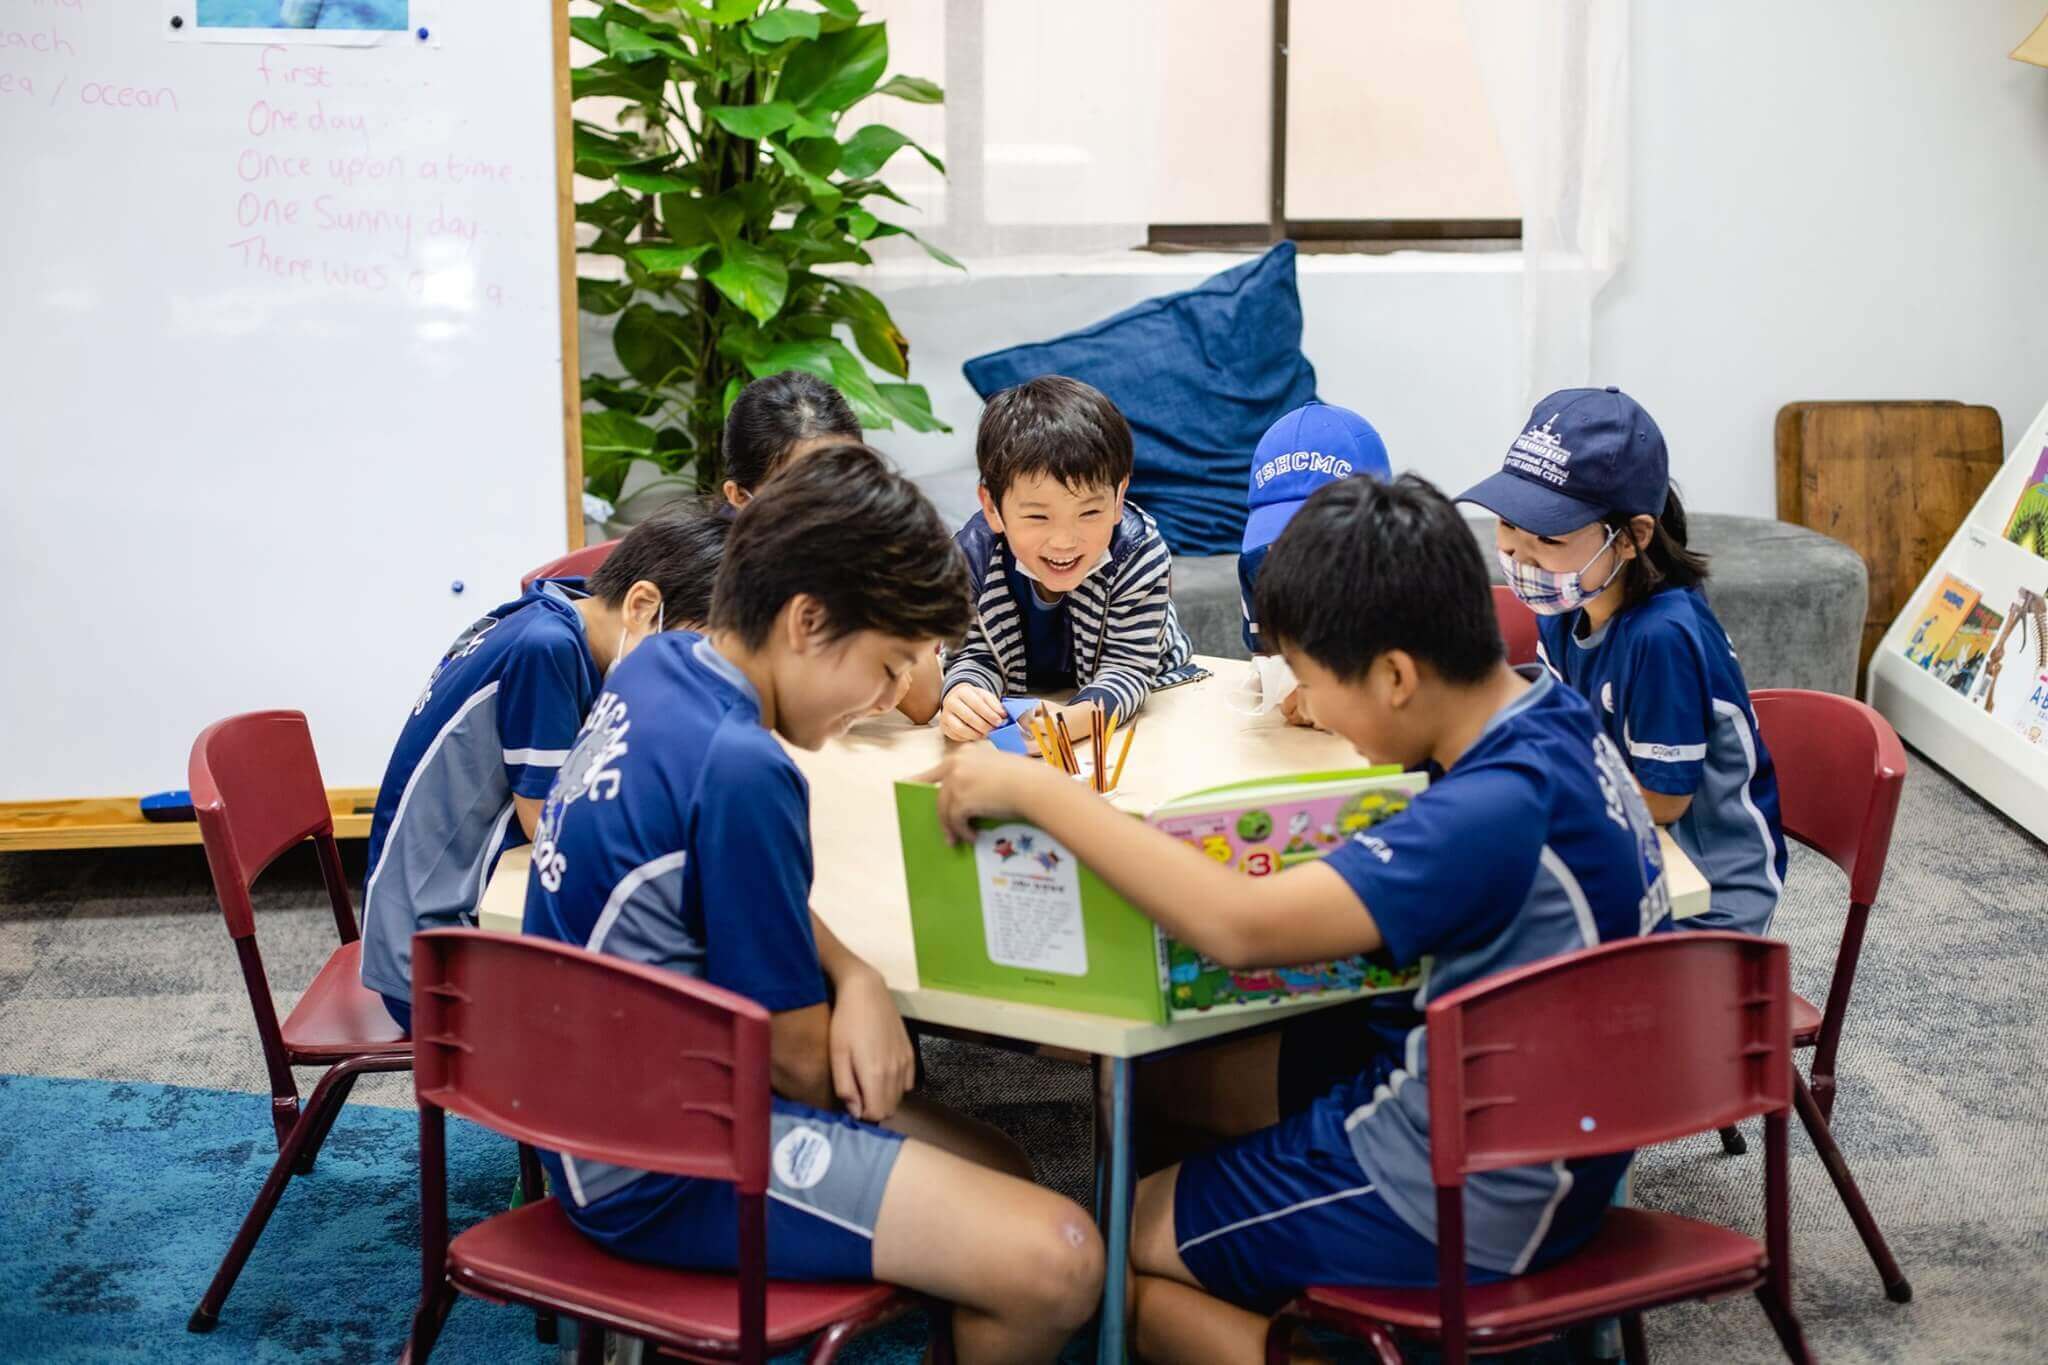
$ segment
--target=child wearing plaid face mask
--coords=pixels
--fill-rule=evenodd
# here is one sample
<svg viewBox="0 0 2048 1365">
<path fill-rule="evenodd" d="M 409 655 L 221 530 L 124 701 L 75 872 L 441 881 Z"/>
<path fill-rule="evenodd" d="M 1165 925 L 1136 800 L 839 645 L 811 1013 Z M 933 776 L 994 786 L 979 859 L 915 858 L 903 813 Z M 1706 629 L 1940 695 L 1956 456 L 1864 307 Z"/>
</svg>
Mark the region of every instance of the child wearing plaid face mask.
<svg viewBox="0 0 2048 1365">
<path fill-rule="evenodd" d="M 1621 748 L 1657 822 L 1667 826 L 1713 887 L 1711 909 L 1686 925 L 1765 933 L 1780 900 L 1786 861 L 1774 768 L 1757 727 L 1740 663 L 1700 589 L 1707 577 L 1706 557 L 1688 549 L 1685 511 L 1669 481 L 1667 452 L 1660 428 L 1634 399 L 1611 387 L 1559 391 L 1541 400 L 1498 471 L 1460 498 L 1496 513 L 1499 563 L 1509 588 L 1538 615 L 1540 656 L 1546 668 L 1592 702 L 1612 740 Z"/>
</svg>

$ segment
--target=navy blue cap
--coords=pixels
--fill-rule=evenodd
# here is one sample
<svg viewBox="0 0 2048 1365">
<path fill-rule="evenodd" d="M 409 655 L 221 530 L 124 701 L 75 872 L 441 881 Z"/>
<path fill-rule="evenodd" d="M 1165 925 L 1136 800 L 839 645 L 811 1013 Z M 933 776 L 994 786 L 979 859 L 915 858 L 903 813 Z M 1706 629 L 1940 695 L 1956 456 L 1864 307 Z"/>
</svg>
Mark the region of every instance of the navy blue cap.
<svg viewBox="0 0 2048 1365">
<path fill-rule="evenodd" d="M 1501 470 L 1465 492 L 1457 501 L 1475 503 L 1518 527 L 1541 536 L 1561 536 L 1612 514 L 1661 516 L 1668 493 L 1668 456 L 1662 433 L 1646 411 L 1630 397 L 1612 386 L 1561 390 L 1543 398 L 1532 411 L 1526 428 L 1512 443 Z"/>
<path fill-rule="evenodd" d="M 1385 480 L 1391 476 L 1386 448 L 1377 431 L 1360 415 L 1345 408 L 1312 400 L 1275 421 L 1261 438 L 1252 461 L 1247 501 L 1250 510 L 1241 545 L 1246 553 L 1273 543 L 1302 503 L 1321 486 L 1359 473 Z"/>
</svg>

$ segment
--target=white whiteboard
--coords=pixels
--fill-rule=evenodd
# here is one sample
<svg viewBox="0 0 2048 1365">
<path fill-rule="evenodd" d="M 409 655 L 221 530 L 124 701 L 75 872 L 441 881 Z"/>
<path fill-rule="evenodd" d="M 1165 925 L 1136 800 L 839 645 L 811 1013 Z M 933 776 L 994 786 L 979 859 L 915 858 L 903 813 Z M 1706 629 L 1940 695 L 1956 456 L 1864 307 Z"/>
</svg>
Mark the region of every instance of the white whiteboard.
<svg viewBox="0 0 2048 1365">
<path fill-rule="evenodd" d="M 432 0 L 433 38 L 361 47 L 219 42 L 193 27 L 169 28 L 164 0 L 0 0 L 0 508 L 0 801 L 131 794 L 183 787 L 190 741 L 210 721 L 248 708 L 293 707 L 308 713 L 328 786 L 373 786 L 428 667 L 459 627 L 516 591 L 519 573 L 566 549 L 551 5 Z"/>
</svg>

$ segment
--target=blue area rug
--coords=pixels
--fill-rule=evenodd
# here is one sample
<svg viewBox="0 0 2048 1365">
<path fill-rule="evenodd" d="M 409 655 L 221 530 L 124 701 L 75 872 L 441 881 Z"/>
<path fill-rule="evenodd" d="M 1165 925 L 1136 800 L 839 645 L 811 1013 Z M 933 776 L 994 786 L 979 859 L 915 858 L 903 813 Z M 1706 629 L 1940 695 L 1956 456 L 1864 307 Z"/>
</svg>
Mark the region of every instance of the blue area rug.
<svg viewBox="0 0 2048 1365">
<path fill-rule="evenodd" d="M 418 1290 L 417 1117 L 408 1110 L 345 1107 L 310 1176 L 293 1178 L 210 1336 L 188 1335 L 184 1326 L 275 1158 L 266 1096 L 149 1084 L 0 1076 L 0 1165 L 11 1191 L 0 1214 L 0 1354 L 10 1361 L 395 1361 L 405 1339 Z M 535 1342 L 530 1312 L 466 1299 L 457 1302 L 432 1360 L 450 1365 L 554 1362 L 555 1349 Z M 453 1121 L 449 1141 L 450 1224 L 458 1229 L 505 1208 L 516 1184 L 516 1154 L 508 1139 Z M 923 1321 L 909 1319 L 852 1346 L 842 1359 L 866 1365 L 916 1361 L 923 1342 Z"/>
</svg>

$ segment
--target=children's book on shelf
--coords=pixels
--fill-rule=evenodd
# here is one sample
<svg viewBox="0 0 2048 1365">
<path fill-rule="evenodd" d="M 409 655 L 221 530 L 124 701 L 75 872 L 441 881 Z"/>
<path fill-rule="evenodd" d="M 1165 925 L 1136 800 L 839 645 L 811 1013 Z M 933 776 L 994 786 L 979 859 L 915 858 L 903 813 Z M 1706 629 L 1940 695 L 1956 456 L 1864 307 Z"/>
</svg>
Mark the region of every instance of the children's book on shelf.
<svg viewBox="0 0 2048 1365">
<path fill-rule="evenodd" d="M 1934 676 L 1965 698 L 1970 694 L 2000 627 L 2003 617 L 1979 600 L 1934 659 L 1931 671 Z"/>
<path fill-rule="evenodd" d="M 2025 741 L 2048 750 L 2048 598 L 2023 587 L 2009 606 L 1986 653 L 1978 682 L 1969 696 L 1995 721 L 2017 732 Z"/>
<path fill-rule="evenodd" d="M 2005 539 L 2021 546 L 2036 555 L 2048 560 L 2048 447 L 2044 447 L 2033 470 L 2023 485 L 2003 534 Z"/>
<path fill-rule="evenodd" d="M 1420 972 L 1363 955 L 1295 967 L 1234 972 L 1166 935 L 1041 829 L 1013 820 L 978 827 L 973 844 L 948 845 L 937 819 L 937 787 L 901 780 L 896 795 L 919 978 L 923 986 L 1162 1024 L 1211 1011 L 1260 1009 L 1313 997 L 1348 996 L 1414 990 Z M 1250 780 L 1190 793 L 1143 814 L 1149 823 L 1247 876 L 1265 876 L 1318 857 L 1400 811 L 1427 785 L 1426 776 L 1385 767 Z"/>
<path fill-rule="evenodd" d="M 1924 669 L 1930 669 L 1936 657 L 1976 605 L 1980 595 L 1978 590 L 1952 575 L 1944 575 L 1917 613 L 1913 629 L 1906 642 L 1905 652 L 1907 659 Z"/>
</svg>

